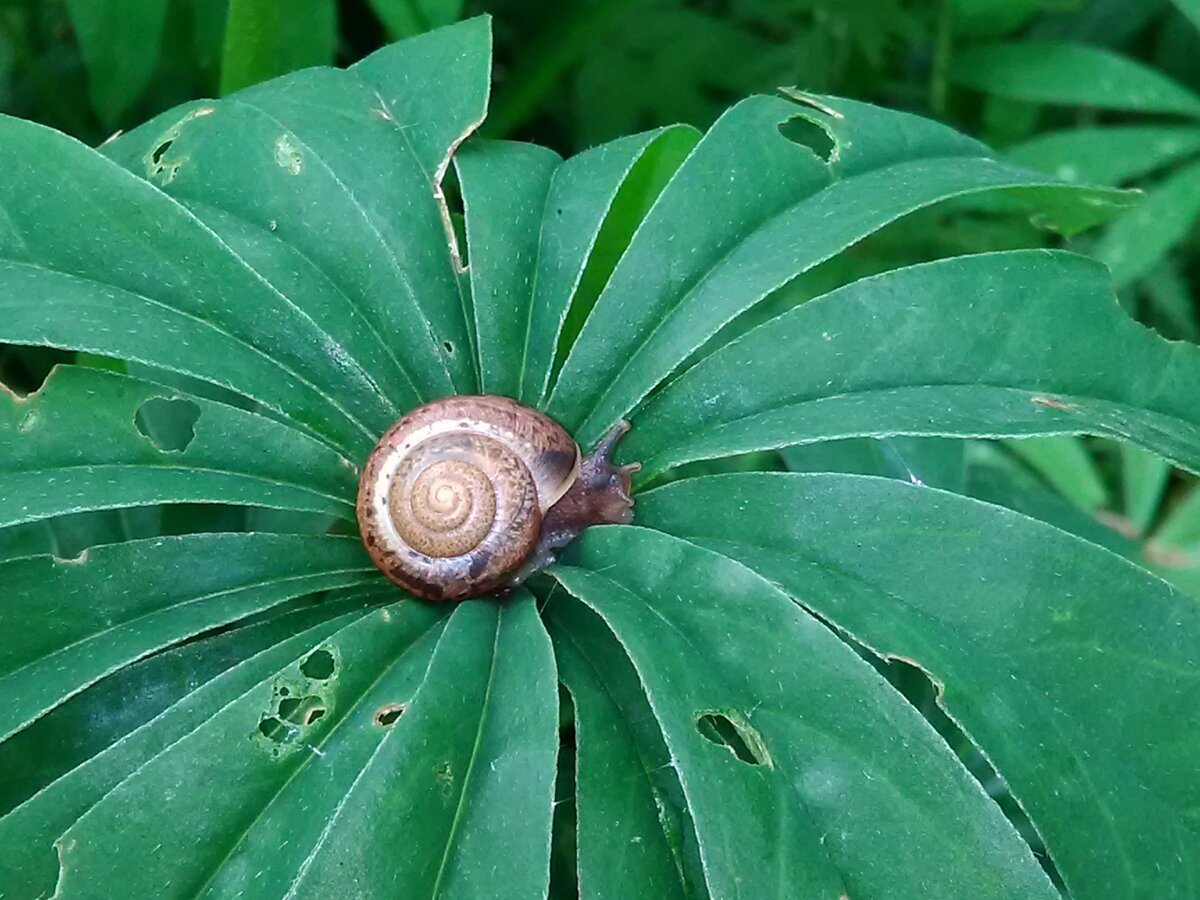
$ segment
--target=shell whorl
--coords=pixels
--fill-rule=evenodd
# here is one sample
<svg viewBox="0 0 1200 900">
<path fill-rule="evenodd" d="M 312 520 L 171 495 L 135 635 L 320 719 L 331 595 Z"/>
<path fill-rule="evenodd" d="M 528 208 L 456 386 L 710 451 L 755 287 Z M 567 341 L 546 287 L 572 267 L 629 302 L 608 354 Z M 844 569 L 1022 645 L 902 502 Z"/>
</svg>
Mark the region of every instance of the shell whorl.
<svg viewBox="0 0 1200 900">
<path fill-rule="evenodd" d="M 454 600 L 488 593 L 505 586 L 538 544 L 543 514 L 567 492 L 579 474 L 579 448 L 564 430 L 550 419 L 507 398 L 488 396 L 457 396 L 427 404 L 406 415 L 385 434 L 370 457 L 359 484 L 358 515 L 364 542 L 374 562 L 389 578 L 416 595 L 435 600 Z"/>
</svg>

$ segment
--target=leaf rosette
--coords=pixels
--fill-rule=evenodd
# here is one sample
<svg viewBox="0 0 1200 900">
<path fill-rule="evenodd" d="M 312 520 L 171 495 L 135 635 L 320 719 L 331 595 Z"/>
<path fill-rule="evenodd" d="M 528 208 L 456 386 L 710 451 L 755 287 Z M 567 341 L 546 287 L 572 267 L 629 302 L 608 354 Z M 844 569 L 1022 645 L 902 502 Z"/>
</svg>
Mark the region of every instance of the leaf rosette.
<svg viewBox="0 0 1200 900">
<path fill-rule="evenodd" d="M 0 119 L 0 342 L 81 351 L 32 396 L 0 395 L 0 797 L 0 896 L 541 896 L 575 889 L 584 897 L 1057 897 L 1050 871 L 1077 897 L 1188 896 L 1200 855 L 1194 751 L 1200 705 L 1200 616 L 1192 599 L 1098 545 L 1018 513 L 919 483 L 838 473 L 725 472 L 673 480 L 682 465 L 851 437 L 1108 435 L 1200 471 L 1200 350 L 1163 341 L 1120 312 L 1102 266 L 1069 253 L 1033 250 L 946 259 L 859 278 L 803 302 L 789 292 L 831 259 L 912 212 L 949 201 L 1028 211 L 1067 234 L 1104 221 L 1129 202 L 1122 192 L 1069 185 L 1002 161 L 982 145 L 933 122 L 855 102 L 789 91 L 740 102 L 703 135 L 682 125 L 631 136 L 563 160 L 542 147 L 472 138 L 487 112 L 490 26 L 481 18 L 401 42 L 345 70 L 313 69 L 166 113 L 96 150 L 26 121 Z M 501 393 L 548 413 L 586 447 L 622 417 L 634 423 L 618 461 L 642 461 L 636 525 L 592 528 L 543 576 L 507 600 L 432 607 L 407 597 L 372 566 L 353 531 L 357 473 L 378 437 L 406 411 L 435 397 Z M 994 785 L 1028 816 L 1023 834 L 919 709 L 878 671 L 897 658 L 921 667 L 937 685 L 937 701 L 996 770 Z M 121 528 L 74 557 L 46 541 L 87 516 L 114 516 Z"/>
</svg>

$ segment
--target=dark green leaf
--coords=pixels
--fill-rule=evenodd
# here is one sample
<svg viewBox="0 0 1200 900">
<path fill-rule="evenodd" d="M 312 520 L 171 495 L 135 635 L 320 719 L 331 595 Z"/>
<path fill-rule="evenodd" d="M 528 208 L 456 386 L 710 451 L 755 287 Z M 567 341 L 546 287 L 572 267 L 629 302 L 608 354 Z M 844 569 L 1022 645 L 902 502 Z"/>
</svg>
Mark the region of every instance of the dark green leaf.
<svg viewBox="0 0 1200 900">
<path fill-rule="evenodd" d="M 1117 194 L 1078 191 L 993 160 L 984 147 L 933 122 L 852 102 L 797 94 L 794 99 L 759 97 L 745 101 L 723 116 L 697 146 L 658 199 L 611 278 L 565 364 L 547 409 L 588 444 L 615 419 L 627 413 L 659 382 L 726 323 L 782 285 L 906 213 L 953 197 L 1002 188 L 1072 228 L 1096 222 L 1112 211 Z M 815 132 L 832 144 L 827 161 L 804 144 Z M 810 126 L 803 136 L 792 130 L 799 121 Z"/>
<path fill-rule="evenodd" d="M 462 15 L 463 0 L 369 0 L 370 6 L 385 25 L 390 35 L 397 38 L 409 37 L 420 33 L 452 24 Z"/>
<path fill-rule="evenodd" d="M 695 843 L 695 837 L 668 750 L 632 665 L 605 625 L 582 606 L 557 599 L 548 609 L 560 675 L 573 700 L 577 756 L 576 784 L 578 879 L 582 900 L 605 897 L 633 897 L 678 898 L 703 896 L 707 893 Z"/>
<path fill-rule="evenodd" d="M 818 440 L 899 434 L 990 437 L 1093 433 L 1130 440 L 1196 471 L 1200 467 L 1200 350 L 1168 342 L 1127 318 L 1113 298 L 1103 267 L 1081 257 L 1056 252 L 1023 251 L 952 259 L 863 279 L 769 321 L 695 366 L 646 404 L 622 450 L 645 464 L 645 479 L 678 463 Z"/>
<path fill-rule="evenodd" d="M 273 420 L 212 401 L 182 396 L 169 389 L 100 370 L 69 367 L 57 369 L 38 393 L 22 400 L 0 391 L 0 497 L 0 528 L 69 513 L 158 503 L 215 502 L 318 512 L 353 520 L 356 479 L 352 466 L 324 445 Z M 180 433 L 169 433 L 154 424 L 153 413 L 181 409 Z M 86 422 L 86 437 L 79 431 Z"/>
<path fill-rule="evenodd" d="M 5 737 L 109 673 L 160 648 L 282 602 L 315 591 L 367 582 L 379 578 L 357 539 L 325 536 L 212 534 L 135 541 L 94 548 L 72 562 L 38 556 L 0 563 L 0 584 L 4 584 L 3 638 L 0 642 L 0 736 Z"/>
<path fill-rule="evenodd" d="M 139 99 L 151 81 L 158 63 L 169 0 L 108 0 L 100 4 L 92 0 L 67 0 L 67 7 L 88 68 L 92 102 L 106 126 L 112 128 Z"/>
<path fill-rule="evenodd" d="M 681 481 L 639 498 L 640 520 L 719 550 L 782 585 L 804 606 L 885 657 L 912 660 L 934 678 L 946 709 L 981 746 L 1035 824 L 1074 897 L 1192 896 L 1200 853 L 1200 783 L 1194 778 L 1194 737 L 1200 724 L 1200 610 L 1193 599 L 1105 550 L 1032 519 L 966 498 L 892 480 L 839 475 L 762 474 Z"/>
<path fill-rule="evenodd" d="M 454 157 L 464 201 L 471 293 L 477 339 L 481 392 L 515 397 L 520 394 L 530 329 L 544 224 L 556 217 L 547 200 L 552 180 L 562 161 L 557 154 L 535 145 L 496 141 L 472 142 Z"/>
<path fill-rule="evenodd" d="M 735 562 L 682 540 L 644 529 L 615 527 L 590 531 L 554 572 L 557 578 L 610 625 L 637 670 L 679 776 L 713 896 L 877 896 L 896 892 L 898 884 L 918 896 L 1053 897 L 1057 894 L 1016 833 L 933 730 L 899 694 L 846 644 L 764 579 Z"/>
<path fill-rule="evenodd" d="M 15 780 L 9 791 L 24 790 L 25 768 L 36 766 L 32 779 L 50 770 L 56 777 L 35 793 L 27 789 L 21 805 L 0 819 L 0 838 L 11 851 L 0 856 L 0 888 L 5 895 L 33 897 L 52 894 L 58 875 L 58 859 L 53 843 L 73 822 L 145 762 L 197 728 L 247 690 L 307 654 L 325 638 L 361 616 L 362 597 L 336 599 L 168 651 L 116 672 L 4 743 L 6 772 Z"/>
</svg>

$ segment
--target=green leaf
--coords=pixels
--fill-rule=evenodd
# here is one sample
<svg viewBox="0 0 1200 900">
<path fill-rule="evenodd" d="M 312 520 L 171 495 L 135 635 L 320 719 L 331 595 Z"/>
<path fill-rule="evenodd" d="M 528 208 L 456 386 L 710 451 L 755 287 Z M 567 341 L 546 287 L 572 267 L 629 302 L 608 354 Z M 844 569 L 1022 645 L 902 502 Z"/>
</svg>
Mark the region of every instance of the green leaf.
<svg viewBox="0 0 1200 900">
<path fill-rule="evenodd" d="M 1153 536 L 1152 543 L 1159 548 L 1196 548 L 1200 543 L 1200 492 L 1194 488 L 1171 510 Z"/>
<path fill-rule="evenodd" d="M 59 890 L 83 896 L 100 896 L 106 884 L 124 884 L 131 893 L 173 896 L 223 896 L 251 889 L 279 897 L 302 882 L 312 858 L 328 837 L 331 823 L 355 786 L 369 780 L 369 766 L 394 736 L 403 716 L 388 725 L 375 724 L 383 708 L 409 701 L 420 686 L 445 625 L 445 615 L 409 600 L 359 615 L 300 657 L 293 657 L 275 670 L 258 669 L 256 680 L 244 685 L 208 716 L 136 769 L 115 788 L 93 803 L 56 842 L 60 863 Z"/>
<path fill-rule="evenodd" d="M 940 701 L 991 760 L 1035 825 L 1074 897 L 1190 896 L 1200 852 L 1193 740 L 1200 719 L 1200 609 L 1193 600 L 1113 554 L 1035 520 L 969 499 L 891 480 L 839 475 L 761 474 L 685 480 L 640 497 L 639 519 L 739 560 L 785 588 L 798 602 L 883 657 L 911 660 L 938 684 Z"/>
<path fill-rule="evenodd" d="M 545 896 L 548 888 L 550 838 L 557 739 L 557 689 L 552 647 L 528 594 L 502 605 L 485 602 L 457 606 L 418 692 L 396 726 L 395 736 L 381 745 L 364 778 L 345 797 L 336 820 L 325 823 L 325 838 L 295 882 L 300 893 L 321 897 L 340 894 L 348 880 L 367 895 L 387 894 L 398 883 L 422 896 L 524 898 Z M 274 854 L 272 843 L 262 846 L 262 855 Z"/>
<path fill-rule="evenodd" d="M 1138 534 L 1144 534 L 1154 522 L 1170 477 L 1171 466 L 1159 456 L 1123 442 L 1120 446 L 1122 481 L 1125 515 L 1133 525 Z"/>
<path fill-rule="evenodd" d="M 1073 0 L 1011 0 L 998 4 L 990 0 L 951 0 L 950 5 L 953 12 L 953 24 L 956 34 L 997 36 L 1020 28 L 1040 13 L 1060 8 L 1073 9 Z"/>
<path fill-rule="evenodd" d="M 958 56 L 952 68 L 952 76 L 958 83 L 999 96 L 1032 103 L 1081 106 L 1149 113 L 1166 113 L 1200 117 L 1200 96 L 1180 84 L 1134 60 L 1099 47 L 1057 41 L 1030 40 L 972 48 Z"/>
<path fill-rule="evenodd" d="M 61 135 L 13 120 L 0 121 L 0 163 L 13 174 L 0 196 L 0 298 L 0 339 L 16 343 L 54 344 L 148 363 L 223 385 L 252 398 L 359 460 L 379 434 L 414 403 L 475 386 L 464 310 L 438 196 L 450 149 L 479 123 L 486 98 L 489 45 L 483 20 L 383 50 L 346 73 L 314 69 L 228 99 L 167 114 L 105 148 L 127 166 L 166 187 L 190 209 Z M 449 56 L 456 58 L 454 82 L 425 68 Z M 429 105 L 453 87 L 455 97 L 435 116 Z M 44 185 L 36 194 L 19 187 L 30 181 Z M 401 89 L 409 79 L 419 99 Z"/>
<path fill-rule="evenodd" d="M 548 206 L 548 193 L 561 160 L 555 153 L 535 145 L 497 141 L 472 142 L 454 157 L 464 201 L 470 284 L 479 358 L 481 392 L 515 397 L 520 394 L 535 291 L 544 223 L 556 215 Z"/>
<path fill-rule="evenodd" d="M 253 397 L 338 446 L 362 452 L 392 417 L 390 404 L 374 389 L 366 373 L 329 352 L 331 341 L 211 229 L 168 197 L 87 148 L 58 133 L 14 119 L 0 119 L 0 168 L 20 175 L 0 183 L 0 339 L 15 343 L 56 345 L 140 361 L 215 382 Z M 41 184 L 36 194 L 22 188 L 25 183 Z M 221 359 L 219 374 L 214 373 L 213 359 Z"/>
<path fill-rule="evenodd" d="M 462 0 L 369 0 L 370 7 L 381 20 L 393 38 L 401 38 L 413 36 L 420 33 L 452 24 L 461 16 L 464 4 Z"/>
<path fill-rule="evenodd" d="M 632 665 L 605 625 L 583 607 L 558 600 L 548 606 L 548 617 L 561 679 L 573 701 L 577 757 L 576 762 L 577 867 L 581 898 L 639 896 L 674 899 L 706 895 L 694 833 L 670 755 Z"/>
<path fill-rule="evenodd" d="M 957 258 L 900 270 L 855 282 L 765 323 L 696 365 L 646 404 L 621 452 L 644 463 L 643 481 L 679 463 L 807 442 L 859 436 L 911 435 L 973 437 L 1025 436 L 1090 433 L 1129 440 L 1197 472 L 1200 466 L 1200 351 L 1189 345 L 1169 343 L 1126 317 L 1114 299 L 1103 268 L 1088 259 L 1058 252 L 1022 251 Z"/>
<path fill-rule="evenodd" d="M 257 83 L 306 67 L 332 64 L 337 46 L 337 5 L 335 0 L 230 0 L 226 22 L 220 92 L 225 95 Z"/>
<path fill-rule="evenodd" d="M 534 278 L 535 285 L 523 355 L 521 399 L 530 405 L 544 400 L 559 349 L 571 327 L 572 317 L 585 318 L 646 210 L 669 175 L 694 145 L 698 133 L 686 126 L 677 126 L 623 138 L 579 154 L 565 161 L 554 174 L 546 204 L 547 215 L 540 224 L 541 235 Z"/>
<path fill-rule="evenodd" d="M 1148 273 L 1158 265 L 1169 252 L 1189 235 L 1200 216 L 1200 161 L 1189 164 L 1169 176 L 1147 193 L 1146 198 L 1138 207 L 1120 218 L 1105 232 L 1094 251 L 1095 256 L 1111 268 L 1115 285 L 1122 287 Z"/>
<path fill-rule="evenodd" d="M 588 444 L 616 419 L 627 413 L 678 365 L 726 323 L 792 279 L 905 214 L 943 200 L 991 190 L 1011 190 L 1014 197 L 1072 228 L 1100 221 L 1120 198 L 1114 193 L 1082 192 L 992 159 L 984 147 L 933 122 L 852 102 L 796 94 L 794 99 L 756 97 L 737 105 L 712 127 L 663 191 L 617 266 L 570 353 L 547 410 Z M 814 124 L 834 143 L 827 162 L 791 134 L 797 120 Z"/>
<path fill-rule="evenodd" d="M 314 535 L 212 534 L 133 541 L 93 548 L 73 562 L 37 556 L 0 563 L 0 583 L 5 584 L 4 637 L 0 644 L 0 738 L 8 736 L 100 678 L 160 648 L 306 593 L 378 580 L 378 576 L 357 539 Z"/>
<path fill-rule="evenodd" d="M 1200 0 L 1171 0 L 1178 9 L 1192 24 L 1196 28 L 1200 31 Z"/>
<path fill-rule="evenodd" d="M 682 540 L 643 529 L 616 527 L 590 531 L 553 571 L 565 588 L 593 609 L 613 630 L 637 671 L 678 773 L 713 896 L 871 896 L 903 891 L 938 896 L 1055 897 L 1054 889 L 1016 833 L 925 720 L 847 645 L 764 579 L 735 562 Z"/>
<path fill-rule="evenodd" d="M 67 8 L 88 69 L 92 102 L 104 124 L 111 129 L 141 97 L 150 83 L 158 64 L 169 0 L 109 0 L 103 4 L 90 0 L 67 0 Z"/>
<path fill-rule="evenodd" d="M 966 443 L 962 441 L 936 438 L 914 438 L 900 436 L 880 439 L 855 438 L 799 445 L 784 449 L 781 454 L 791 472 L 838 472 L 884 476 L 961 493 L 965 493 L 967 482 L 967 462 Z"/>
<path fill-rule="evenodd" d="M 451 152 L 483 119 L 489 83 L 490 41 L 486 20 L 479 19 L 386 48 L 345 71 L 320 70 L 300 73 L 213 104 L 162 115 L 104 149 L 126 167 L 153 180 L 184 202 L 205 204 L 196 211 L 237 246 L 252 254 L 255 263 L 337 346 L 379 381 L 380 389 L 402 409 L 456 390 L 467 393 L 477 388 L 464 301 L 455 274 L 457 248 L 451 241 L 442 183 Z"/>
<path fill-rule="evenodd" d="M 530 597 L 506 604 L 475 603 L 458 606 L 450 618 L 426 605 L 406 603 L 377 610 L 333 634 L 303 659 L 251 687 L 148 762 L 92 807 L 59 840 L 63 888 L 89 893 L 92 886 L 118 882 L 171 896 L 224 895 L 241 891 L 326 896 L 382 894 L 399 882 L 433 895 L 528 897 L 546 894 L 557 708 L 553 659 Z M 147 813 L 156 824 L 151 830 L 123 827 Z M 334 663 L 318 673 L 308 663 L 320 654 Z M 281 719 L 289 729 L 263 727 Z M 294 710 L 288 699 L 309 699 Z M 163 816 L 163 804 L 178 812 Z"/>
<path fill-rule="evenodd" d="M 54 842 L 70 825 L 139 767 L 194 730 L 254 685 L 274 677 L 285 666 L 307 656 L 325 638 L 361 617 L 364 598 L 378 604 L 387 600 L 376 591 L 375 596 L 334 599 L 162 653 L 113 674 L 53 711 L 3 745 L 4 763 L 14 782 L 9 790 L 24 790 L 23 802 L 10 811 L 7 793 L 0 822 L 0 838 L 11 851 L 0 857 L 0 887 L 13 896 L 39 896 L 52 894 L 60 871 Z M 52 766 L 56 776 L 47 785 L 21 778 L 32 765 L 39 768 L 28 775 L 35 779 Z"/>
<path fill-rule="evenodd" d="M 1036 471 L 1066 498 L 1084 511 L 1094 511 L 1107 504 L 1108 493 L 1096 462 L 1081 439 L 1073 436 L 1044 437 L 1009 441 L 1008 447 Z"/>
<path fill-rule="evenodd" d="M 275 421 L 233 407 L 183 395 L 155 385 L 100 370 L 69 367 L 56 369 L 39 393 L 23 400 L 0 392 L 0 495 L 6 499 L 0 510 L 0 528 L 69 513 L 158 503 L 215 502 L 318 512 L 353 521 L 356 484 L 353 468 L 341 457 L 318 442 Z M 180 433 L 168 433 L 153 424 L 154 412 L 181 410 Z M 87 422 L 87 440 L 80 440 L 80 422 Z"/>
<path fill-rule="evenodd" d="M 1052 132 L 1041 135 L 1008 150 L 1006 156 L 1015 162 L 1071 182 L 1118 185 L 1149 174 L 1174 162 L 1200 153 L 1200 128 L 1164 125 L 1160 126 L 1113 126 Z"/>
</svg>

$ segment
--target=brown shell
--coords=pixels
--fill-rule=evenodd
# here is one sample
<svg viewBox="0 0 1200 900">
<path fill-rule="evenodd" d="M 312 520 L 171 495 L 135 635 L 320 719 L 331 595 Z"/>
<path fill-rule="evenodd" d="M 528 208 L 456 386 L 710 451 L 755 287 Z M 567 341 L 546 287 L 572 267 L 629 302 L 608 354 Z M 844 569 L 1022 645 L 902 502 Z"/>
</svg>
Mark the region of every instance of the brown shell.
<svg viewBox="0 0 1200 900">
<path fill-rule="evenodd" d="M 538 545 L 544 513 L 567 493 L 579 475 L 580 449 L 561 426 L 540 413 L 502 396 L 455 396 L 427 404 L 404 416 L 383 436 L 369 458 L 360 481 L 357 512 L 362 539 L 373 561 L 390 579 L 415 595 L 432 600 L 457 600 L 488 594 L 507 585 Z"/>
</svg>

